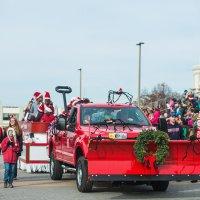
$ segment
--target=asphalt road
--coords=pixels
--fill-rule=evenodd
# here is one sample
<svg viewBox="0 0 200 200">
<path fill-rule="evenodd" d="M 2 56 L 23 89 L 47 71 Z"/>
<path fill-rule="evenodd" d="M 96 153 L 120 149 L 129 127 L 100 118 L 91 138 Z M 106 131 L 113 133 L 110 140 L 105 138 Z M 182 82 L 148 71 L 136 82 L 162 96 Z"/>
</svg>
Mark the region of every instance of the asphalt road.
<svg viewBox="0 0 200 200">
<path fill-rule="evenodd" d="M 99 187 L 95 187 L 91 193 L 84 194 L 77 191 L 75 181 L 73 176 L 65 175 L 62 181 L 53 181 L 49 179 L 49 174 L 39 173 L 41 174 L 28 174 L 19 170 L 19 179 L 14 182 L 14 189 L 8 188 L 4 189 L 2 178 L 0 184 L 0 200 L 64 200 L 68 199 L 71 200 L 85 199 L 87 200 L 110 199 L 148 199 L 152 200 L 167 199 L 180 199 L 185 200 L 192 199 L 196 199 L 200 200 L 200 183 L 180 182 L 171 182 L 167 191 L 168 192 L 154 192 L 150 186 L 132 186 L 114 187 L 102 185 Z M 1 178 L 3 175 L 3 169 L 1 164 L 0 168 Z"/>
</svg>

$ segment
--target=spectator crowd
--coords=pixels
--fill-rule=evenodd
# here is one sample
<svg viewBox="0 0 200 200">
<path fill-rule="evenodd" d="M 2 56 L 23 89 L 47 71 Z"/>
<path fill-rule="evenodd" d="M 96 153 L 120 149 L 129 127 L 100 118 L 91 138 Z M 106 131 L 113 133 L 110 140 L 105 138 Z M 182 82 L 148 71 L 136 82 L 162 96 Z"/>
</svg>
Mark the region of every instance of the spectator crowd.
<svg viewBox="0 0 200 200">
<path fill-rule="evenodd" d="M 161 107 L 152 108 L 152 107 L 143 108 L 143 110 L 145 114 L 148 118 L 152 124 L 154 126 L 158 128 L 158 129 L 168 133 L 170 139 L 177 140 L 181 139 L 185 140 L 190 138 L 190 136 L 195 136 L 196 138 L 200 138 L 200 98 L 196 96 L 195 95 L 192 91 L 188 91 L 186 89 L 180 99 L 176 99 L 172 97 L 168 99 L 168 100 L 165 107 L 161 106 Z"/>
</svg>

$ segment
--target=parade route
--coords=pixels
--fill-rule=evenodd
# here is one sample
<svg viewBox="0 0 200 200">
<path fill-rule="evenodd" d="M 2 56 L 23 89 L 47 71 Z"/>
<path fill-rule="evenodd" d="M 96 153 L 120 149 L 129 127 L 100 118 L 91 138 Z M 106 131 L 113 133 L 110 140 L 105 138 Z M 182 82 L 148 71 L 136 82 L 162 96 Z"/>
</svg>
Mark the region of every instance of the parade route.
<svg viewBox="0 0 200 200">
<path fill-rule="evenodd" d="M 45 0 L 0 0 L 0 7 L 0 112 L 0 200 L 123 200 L 127 199 L 140 200 L 200 200 L 200 53 L 199 49 L 200 41 L 200 0 L 151 1 L 81 0 L 76 1 L 64 0 L 53 1 Z"/>
<path fill-rule="evenodd" d="M 75 177 L 72 175 L 65 175 L 61 181 L 52 181 L 47 173 L 29 174 L 19 170 L 18 179 L 14 181 L 14 189 L 9 188 L 5 189 L 3 187 L 3 180 L 2 182 L 3 170 L 2 162 L 1 160 L 0 170 L 1 174 L 0 189 L 0 200 L 50 200 L 54 200 L 73 199 L 75 200 L 84 199 L 90 200 L 97 199 L 146 199 L 156 200 L 163 199 L 182 199 L 186 200 L 193 199 L 200 199 L 200 183 L 193 184 L 189 182 L 171 182 L 167 192 L 154 192 L 150 186 L 128 186 L 116 187 L 112 187 L 108 184 L 102 184 L 98 187 L 95 187 L 91 193 L 82 193 L 78 192 L 76 188 Z"/>
</svg>

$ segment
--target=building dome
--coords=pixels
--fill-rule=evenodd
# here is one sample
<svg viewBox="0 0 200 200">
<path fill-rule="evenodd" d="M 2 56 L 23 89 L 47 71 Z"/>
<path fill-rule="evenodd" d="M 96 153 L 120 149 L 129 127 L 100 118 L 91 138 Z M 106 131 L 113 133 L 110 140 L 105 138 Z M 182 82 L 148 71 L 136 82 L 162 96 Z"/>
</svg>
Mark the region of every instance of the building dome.
<svg viewBox="0 0 200 200">
<path fill-rule="evenodd" d="M 193 71 L 192 69 L 193 73 L 194 87 L 195 91 L 198 92 L 200 91 L 200 65 L 196 65 L 193 67 Z"/>
<path fill-rule="evenodd" d="M 196 71 L 200 70 L 200 65 L 195 65 L 193 68 L 192 72 L 193 70 L 193 72 Z"/>
</svg>

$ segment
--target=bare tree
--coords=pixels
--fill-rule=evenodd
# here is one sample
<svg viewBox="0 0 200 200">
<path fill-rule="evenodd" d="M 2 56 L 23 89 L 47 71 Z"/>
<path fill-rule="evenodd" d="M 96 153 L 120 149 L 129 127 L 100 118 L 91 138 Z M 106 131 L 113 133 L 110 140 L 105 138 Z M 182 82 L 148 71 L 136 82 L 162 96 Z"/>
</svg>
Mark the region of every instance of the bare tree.
<svg viewBox="0 0 200 200">
<path fill-rule="evenodd" d="M 178 99 L 182 96 L 178 93 L 173 91 L 172 90 L 166 83 L 160 83 L 153 87 L 153 88 L 150 92 L 146 89 L 142 91 L 141 100 L 142 98 L 142 106 L 145 107 L 149 107 L 153 108 L 157 107 L 164 108 L 162 109 L 166 108 L 166 103 L 170 97 L 172 97 Z"/>
</svg>

